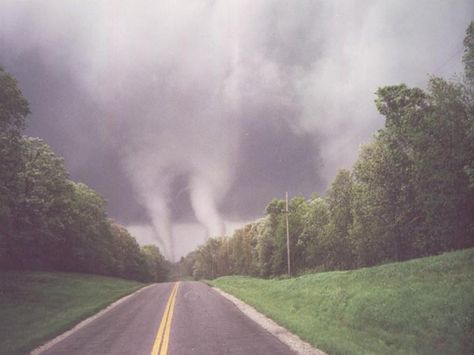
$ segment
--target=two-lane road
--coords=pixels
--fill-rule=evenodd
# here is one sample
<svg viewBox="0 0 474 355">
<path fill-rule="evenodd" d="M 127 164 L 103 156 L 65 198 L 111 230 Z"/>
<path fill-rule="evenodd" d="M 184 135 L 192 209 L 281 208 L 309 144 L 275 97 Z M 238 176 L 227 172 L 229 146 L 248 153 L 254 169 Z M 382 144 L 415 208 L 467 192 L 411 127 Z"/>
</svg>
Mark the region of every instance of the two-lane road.
<svg viewBox="0 0 474 355">
<path fill-rule="evenodd" d="M 204 284 L 197 282 L 182 282 L 158 284 L 139 292 L 47 350 L 41 354 L 131 354 L 135 355 L 146 354 L 258 354 L 293 354 L 290 348 L 244 315 L 235 305 Z"/>
</svg>

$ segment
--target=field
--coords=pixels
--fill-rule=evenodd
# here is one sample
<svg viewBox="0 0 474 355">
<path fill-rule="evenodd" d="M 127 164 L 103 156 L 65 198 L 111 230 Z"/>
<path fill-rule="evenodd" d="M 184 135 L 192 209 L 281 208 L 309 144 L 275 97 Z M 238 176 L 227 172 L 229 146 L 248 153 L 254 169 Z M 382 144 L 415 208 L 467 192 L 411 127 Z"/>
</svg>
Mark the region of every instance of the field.
<svg viewBox="0 0 474 355">
<path fill-rule="evenodd" d="M 221 277 L 209 283 L 243 300 L 316 347 L 331 354 L 474 354 L 474 248 L 436 256 L 356 270 L 310 274 L 290 279 L 268 280 L 244 277 Z"/>
<path fill-rule="evenodd" d="M 0 272 L 0 354 L 22 354 L 34 348 L 43 342 L 57 335 L 70 328 L 75 324 L 100 310 L 119 298 L 140 288 L 143 284 L 126 280 L 90 275 L 66 273 L 24 272 Z"/>
</svg>

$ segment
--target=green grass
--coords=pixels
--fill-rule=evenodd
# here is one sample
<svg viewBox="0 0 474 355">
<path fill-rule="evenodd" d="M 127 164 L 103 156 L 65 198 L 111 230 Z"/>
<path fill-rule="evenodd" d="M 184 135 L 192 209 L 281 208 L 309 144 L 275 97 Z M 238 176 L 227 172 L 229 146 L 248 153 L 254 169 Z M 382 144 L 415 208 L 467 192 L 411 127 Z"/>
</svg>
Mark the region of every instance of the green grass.
<svg viewBox="0 0 474 355">
<path fill-rule="evenodd" d="M 350 271 L 317 273 L 284 280 L 267 280 L 244 277 L 223 277 L 210 282 L 221 289 L 236 296 L 310 343 L 330 354 L 474 354 L 474 248 L 438 256 Z"/>
<path fill-rule="evenodd" d="M 144 285 L 140 283 L 121 279 L 91 275 L 68 273 L 25 272 L 0 272 L 0 354 L 23 354 L 51 338 L 70 328 L 75 324 L 102 309 L 117 299 L 138 289 Z"/>
</svg>

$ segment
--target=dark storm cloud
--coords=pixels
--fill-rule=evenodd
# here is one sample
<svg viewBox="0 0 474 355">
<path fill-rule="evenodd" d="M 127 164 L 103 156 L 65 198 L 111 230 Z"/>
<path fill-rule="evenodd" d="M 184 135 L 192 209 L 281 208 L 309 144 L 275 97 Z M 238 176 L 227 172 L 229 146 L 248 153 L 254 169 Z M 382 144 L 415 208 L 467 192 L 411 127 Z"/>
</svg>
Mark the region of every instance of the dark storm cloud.
<svg viewBox="0 0 474 355">
<path fill-rule="evenodd" d="M 75 180 L 86 182 L 107 198 L 109 213 L 123 223 L 146 221 L 146 212 L 136 199 L 131 186 L 120 165 L 120 158 L 115 149 L 111 149 L 105 141 L 100 122 L 103 117 L 100 108 L 79 88 L 75 75 L 69 71 L 65 61 L 49 62 L 44 58 L 44 49 L 33 46 L 20 55 L 15 50 L 15 45 L 11 43 L 12 38 L 2 36 L 0 40 L 0 48 L 6 48 L 11 49 L 0 52 L 0 63 L 13 73 L 19 81 L 24 94 L 28 99 L 34 115 L 28 118 L 27 134 L 39 137 L 46 140 L 53 148 L 65 158 L 67 167 Z M 23 41 L 20 35 L 12 39 L 17 41 Z"/>
<path fill-rule="evenodd" d="M 322 193 L 324 189 L 323 179 L 318 173 L 322 165 L 322 160 L 318 153 L 318 142 L 317 135 L 304 132 L 296 133 L 292 128 L 288 118 L 294 117 L 297 112 L 280 112 L 269 108 L 260 112 L 248 113 L 242 123 L 242 131 L 240 142 L 239 158 L 236 162 L 236 169 L 235 180 L 239 182 L 233 185 L 222 205 L 223 213 L 234 219 L 251 219 L 263 214 L 266 205 L 274 198 L 282 198 L 287 190 L 292 196 L 299 195 L 309 196 L 314 192 Z"/>
<path fill-rule="evenodd" d="M 338 168 L 350 168 L 359 147 L 382 123 L 373 106 L 373 93 L 378 86 L 406 82 L 410 85 L 424 85 L 428 73 L 448 76 L 461 70 L 460 59 L 464 32 L 474 10 L 474 4 L 469 0 L 449 1 L 206 1 L 78 1 L 27 1 L 3 1 L 0 7 L 0 64 L 17 77 L 33 111 L 28 133 L 45 138 L 65 159 L 73 178 L 87 183 L 107 198 L 111 216 L 131 226 L 131 230 L 160 238 L 160 245 L 169 258 L 173 253 L 173 233 L 193 234 L 191 222 L 201 225 L 199 233 L 222 234 L 225 220 L 247 220 L 260 216 L 271 198 L 283 196 L 286 190 L 292 195 L 323 191 Z M 193 239 L 189 238 L 182 242 L 194 247 Z"/>
</svg>

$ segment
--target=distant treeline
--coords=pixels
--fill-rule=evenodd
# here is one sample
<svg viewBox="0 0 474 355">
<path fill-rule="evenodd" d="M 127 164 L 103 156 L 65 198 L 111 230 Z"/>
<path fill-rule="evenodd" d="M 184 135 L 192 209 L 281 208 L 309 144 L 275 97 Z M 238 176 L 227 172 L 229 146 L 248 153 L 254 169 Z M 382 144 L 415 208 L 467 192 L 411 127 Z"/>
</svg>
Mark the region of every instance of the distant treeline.
<svg viewBox="0 0 474 355">
<path fill-rule="evenodd" d="M 26 122 L 25 118 L 30 113 L 28 103 L 19 89 L 16 80 L 0 67 L 0 270 L 16 269 L 69 271 L 91 273 L 123 277 L 143 281 L 163 281 L 167 276 L 168 264 L 156 246 L 139 246 L 126 229 L 110 220 L 106 213 L 106 202 L 96 192 L 84 184 L 71 181 L 64 166 L 62 158 L 58 157 L 43 140 L 22 135 Z"/>
<path fill-rule="evenodd" d="M 385 127 L 375 134 L 372 141 L 362 148 L 352 171 L 340 170 L 324 197 L 315 195 L 309 200 L 299 197 L 292 198 L 289 205 L 289 220 L 291 264 L 295 274 L 311 270 L 334 270 L 355 268 L 437 254 L 446 251 L 474 246 L 474 22 L 467 30 L 463 60 L 465 67 L 465 78 L 455 83 L 434 77 L 430 79 L 427 91 L 402 85 L 384 87 L 377 90 L 376 107 L 385 118 Z M 267 206 L 265 216 L 237 231 L 230 237 L 212 238 L 180 261 L 181 272 L 199 278 L 209 278 L 235 274 L 268 277 L 287 273 L 285 201 L 274 200 Z"/>
</svg>

